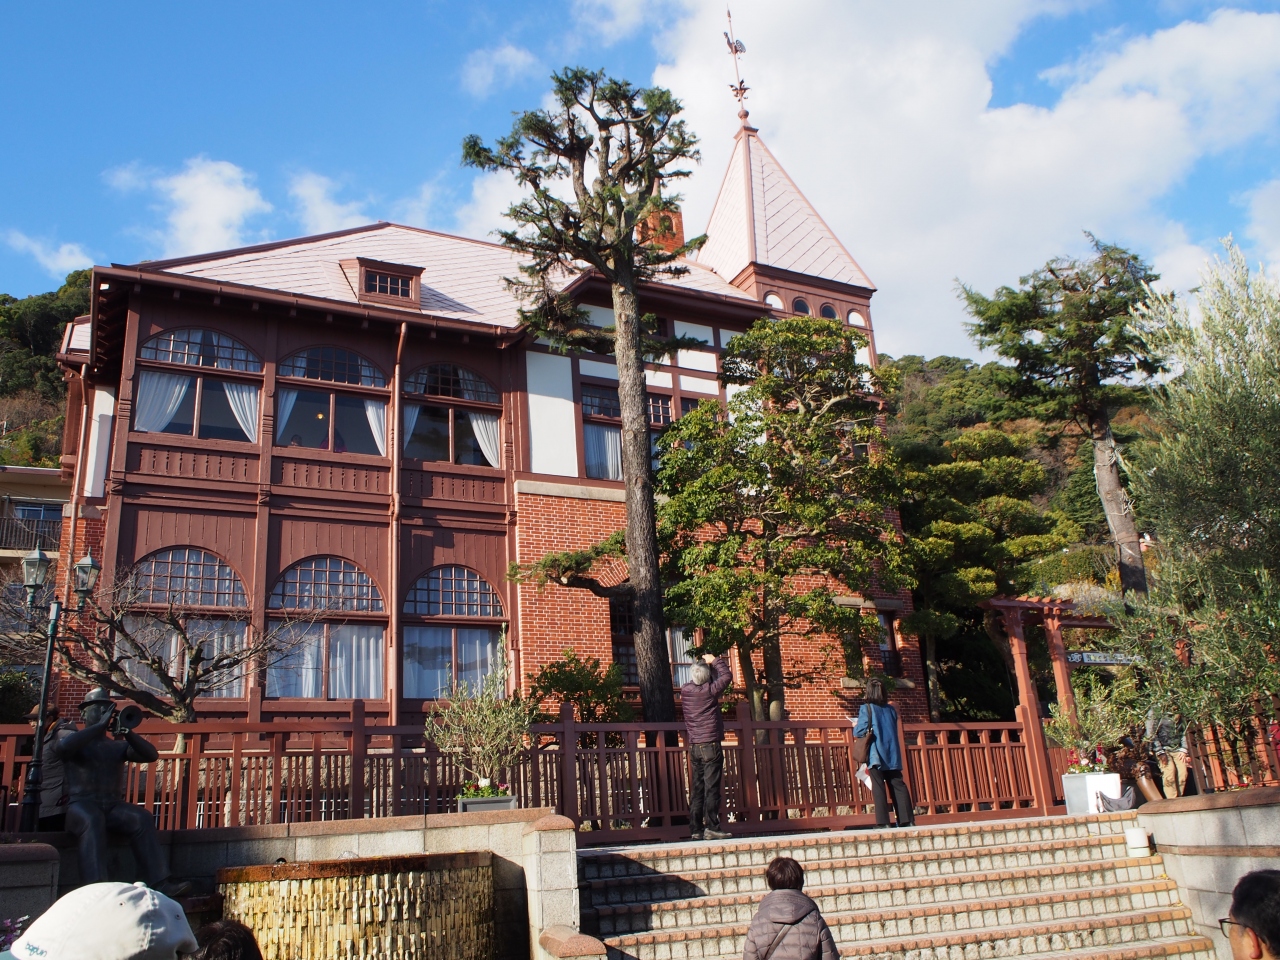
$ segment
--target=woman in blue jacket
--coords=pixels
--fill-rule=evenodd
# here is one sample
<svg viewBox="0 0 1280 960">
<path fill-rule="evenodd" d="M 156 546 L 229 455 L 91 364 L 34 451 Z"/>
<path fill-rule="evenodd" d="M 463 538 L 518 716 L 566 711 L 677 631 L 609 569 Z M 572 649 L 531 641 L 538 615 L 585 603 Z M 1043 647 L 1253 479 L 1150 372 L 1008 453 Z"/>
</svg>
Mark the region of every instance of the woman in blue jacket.
<svg viewBox="0 0 1280 960">
<path fill-rule="evenodd" d="M 898 736 L 898 717 L 896 709 L 889 704 L 883 682 L 873 678 L 867 685 L 865 702 L 860 708 L 854 731 L 854 736 L 861 737 L 869 731 L 873 734 L 867 761 L 868 773 L 872 781 L 872 791 L 877 826 L 888 827 L 889 821 L 886 784 L 891 785 L 897 826 L 906 827 L 913 824 L 913 807 L 909 791 L 902 776 L 902 751 Z"/>
</svg>

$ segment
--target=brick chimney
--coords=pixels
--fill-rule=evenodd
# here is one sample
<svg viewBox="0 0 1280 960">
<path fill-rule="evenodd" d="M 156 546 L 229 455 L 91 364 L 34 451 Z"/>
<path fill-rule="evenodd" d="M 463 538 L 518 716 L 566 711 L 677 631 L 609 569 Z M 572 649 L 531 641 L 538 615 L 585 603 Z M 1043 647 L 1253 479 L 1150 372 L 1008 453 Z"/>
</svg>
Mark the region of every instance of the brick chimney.
<svg viewBox="0 0 1280 960">
<path fill-rule="evenodd" d="M 639 224 L 639 239 L 644 243 L 654 243 L 670 253 L 684 244 L 682 213 L 677 209 L 653 213 Z"/>
</svg>

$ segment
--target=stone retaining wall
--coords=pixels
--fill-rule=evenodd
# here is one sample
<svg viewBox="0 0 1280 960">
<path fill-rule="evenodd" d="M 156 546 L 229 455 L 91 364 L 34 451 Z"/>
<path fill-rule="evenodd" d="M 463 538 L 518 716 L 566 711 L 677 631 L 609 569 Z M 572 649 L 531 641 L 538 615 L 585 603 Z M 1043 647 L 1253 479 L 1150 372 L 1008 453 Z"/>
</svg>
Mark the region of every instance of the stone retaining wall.
<svg viewBox="0 0 1280 960">
<path fill-rule="evenodd" d="M 1221 960 L 1231 960 L 1231 949 L 1221 934 L 1216 920 L 1229 912 L 1232 890 L 1241 876 L 1256 869 L 1275 868 L 1280 857 L 1280 788 L 1254 788 L 1243 790 L 1149 802 L 1138 808 L 1138 823 L 1150 833 L 1165 863 L 1169 877 L 1178 884 L 1182 900 L 1191 909 L 1198 930 L 1213 940 Z"/>
</svg>

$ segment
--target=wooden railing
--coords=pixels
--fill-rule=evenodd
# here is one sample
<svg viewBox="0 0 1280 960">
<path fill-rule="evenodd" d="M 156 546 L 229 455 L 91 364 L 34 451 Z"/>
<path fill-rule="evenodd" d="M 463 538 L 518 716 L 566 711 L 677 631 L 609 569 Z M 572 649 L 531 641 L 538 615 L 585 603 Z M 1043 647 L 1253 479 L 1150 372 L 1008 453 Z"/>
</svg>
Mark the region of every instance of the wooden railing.
<svg viewBox="0 0 1280 960">
<path fill-rule="evenodd" d="M 1274 741 L 1271 726 L 1272 718 L 1259 714 L 1247 736 L 1235 738 L 1235 743 L 1221 730 L 1210 728 L 1196 728 L 1188 731 L 1187 740 L 1192 769 L 1199 785 L 1213 791 L 1231 790 L 1247 786 L 1280 786 L 1280 745 Z"/>
<path fill-rule="evenodd" d="M 139 730 L 162 750 L 157 763 L 129 766 L 125 796 L 152 811 L 161 830 L 453 812 L 463 777 L 454 760 L 425 741 L 420 727 L 368 727 L 359 713 L 348 721 L 271 723 L 210 722 L 182 726 L 147 720 Z M 521 806 L 550 806 L 578 823 L 583 843 L 671 839 L 687 834 L 688 760 L 682 724 L 578 724 L 566 710 L 557 722 L 533 726 L 531 747 L 509 776 Z M 874 822 L 870 792 L 855 778 L 850 722 L 829 720 L 754 722 L 744 713 L 726 723 L 723 814 L 734 834 L 865 826 Z M 1036 798 L 1021 726 L 1013 723 L 903 725 L 907 779 L 923 823 L 1024 816 L 1044 811 L 1054 798 Z M 0 791 L 7 791 L 6 829 L 14 829 L 32 737 L 29 727 L 0 727 Z"/>
</svg>

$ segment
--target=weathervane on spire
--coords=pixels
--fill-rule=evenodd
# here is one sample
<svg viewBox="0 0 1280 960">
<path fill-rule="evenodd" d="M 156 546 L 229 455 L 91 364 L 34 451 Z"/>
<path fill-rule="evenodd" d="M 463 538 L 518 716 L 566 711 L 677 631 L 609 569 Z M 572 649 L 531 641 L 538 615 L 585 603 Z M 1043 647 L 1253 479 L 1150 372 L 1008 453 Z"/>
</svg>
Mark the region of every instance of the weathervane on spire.
<svg viewBox="0 0 1280 960">
<path fill-rule="evenodd" d="M 739 56 L 746 51 L 745 44 L 732 36 L 733 29 L 731 11 L 726 7 L 729 29 L 723 33 L 735 68 L 736 84 L 730 84 L 730 88 L 738 102 L 740 107 L 739 116 L 745 124 L 748 114 L 743 102 L 747 96 L 748 88 L 741 76 L 738 65 Z"/>
</svg>

